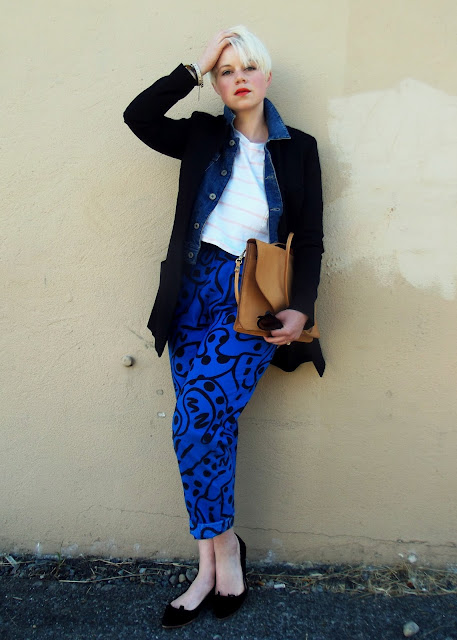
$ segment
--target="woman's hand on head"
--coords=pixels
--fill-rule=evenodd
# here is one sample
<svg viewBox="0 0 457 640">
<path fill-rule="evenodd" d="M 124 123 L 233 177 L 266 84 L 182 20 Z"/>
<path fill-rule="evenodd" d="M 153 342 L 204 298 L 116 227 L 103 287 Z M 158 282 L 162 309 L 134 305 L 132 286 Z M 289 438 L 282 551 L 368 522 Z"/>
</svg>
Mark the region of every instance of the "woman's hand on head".
<svg viewBox="0 0 457 640">
<path fill-rule="evenodd" d="M 198 62 L 202 75 L 210 71 L 216 64 L 224 48 L 229 44 L 228 37 L 236 35 L 228 30 L 222 30 L 217 33 L 209 42 L 205 50 L 199 59 Z"/>
<path fill-rule="evenodd" d="M 278 319 L 283 323 L 283 327 L 280 329 L 273 330 L 270 337 L 263 337 L 267 342 L 278 345 L 284 345 L 297 340 L 301 334 L 308 318 L 308 316 L 299 311 L 291 309 L 286 309 L 275 314 Z"/>
</svg>

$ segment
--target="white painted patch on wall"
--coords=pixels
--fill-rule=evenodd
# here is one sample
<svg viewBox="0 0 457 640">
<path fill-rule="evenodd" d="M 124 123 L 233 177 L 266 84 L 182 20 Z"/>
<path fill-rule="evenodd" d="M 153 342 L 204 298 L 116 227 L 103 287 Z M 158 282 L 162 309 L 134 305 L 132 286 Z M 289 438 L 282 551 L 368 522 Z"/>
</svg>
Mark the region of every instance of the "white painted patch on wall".
<svg viewBox="0 0 457 640">
<path fill-rule="evenodd" d="M 275 547 L 278 548 L 283 549 L 283 541 L 279 538 L 272 538 L 272 542 Z"/>
<path fill-rule="evenodd" d="M 76 557 L 78 554 L 79 549 L 78 544 L 74 543 L 67 546 L 62 547 L 61 549 L 61 553 L 63 557 Z"/>
<path fill-rule="evenodd" d="M 450 300 L 456 297 L 457 281 L 457 98 L 413 79 L 405 79 L 392 89 L 355 95 L 330 101 L 329 135 L 340 162 L 347 166 L 348 183 L 341 196 L 329 205 L 326 238 L 327 272 L 342 271 L 362 260 L 370 260 L 382 283 L 388 285 L 398 271 L 413 286 L 419 288 L 437 287 L 443 298 Z"/>
<path fill-rule="evenodd" d="M 268 549 L 264 559 L 264 561 L 268 564 L 273 564 L 276 560 L 276 554 L 271 548 L 269 551 Z"/>
<path fill-rule="evenodd" d="M 114 539 L 103 540 L 97 539 L 90 547 L 90 555 L 99 555 L 111 556 L 116 555 L 117 551 L 117 545 Z"/>
</svg>

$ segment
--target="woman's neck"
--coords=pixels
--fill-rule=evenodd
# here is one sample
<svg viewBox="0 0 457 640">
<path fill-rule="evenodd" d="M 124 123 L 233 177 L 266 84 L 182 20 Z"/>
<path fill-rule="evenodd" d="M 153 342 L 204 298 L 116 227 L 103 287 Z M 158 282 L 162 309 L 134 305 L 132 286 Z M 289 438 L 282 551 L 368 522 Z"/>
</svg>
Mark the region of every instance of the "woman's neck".
<svg viewBox="0 0 457 640">
<path fill-rule="evenodd" d="M 255 113 L 249 112 L 242 112 L 237 114 L 233 123 L 235 128 L 239 131 L 249 140 L 256 143 L 265 143 L 268 139 L 268 128 L 265 119 L 263 110 L 263 105 L 261 105 L 262 109 Z"/>
</svg>

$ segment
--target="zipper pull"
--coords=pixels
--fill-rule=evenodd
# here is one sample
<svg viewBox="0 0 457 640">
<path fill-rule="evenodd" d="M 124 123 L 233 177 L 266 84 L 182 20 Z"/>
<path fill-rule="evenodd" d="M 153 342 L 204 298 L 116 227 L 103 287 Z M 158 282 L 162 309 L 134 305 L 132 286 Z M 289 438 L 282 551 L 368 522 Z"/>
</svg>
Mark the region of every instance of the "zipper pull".
<svg viewBox="0 0 457 640">
<path fill-rule="evenodd" d="M 242 263 L 243 260 L 245 256 L 246 250 L 244 250 L 242 254 L 236 258 L 235 263 L 236 263 L 235 268 L 235 273 L 239 273 Z"/>
</svg>

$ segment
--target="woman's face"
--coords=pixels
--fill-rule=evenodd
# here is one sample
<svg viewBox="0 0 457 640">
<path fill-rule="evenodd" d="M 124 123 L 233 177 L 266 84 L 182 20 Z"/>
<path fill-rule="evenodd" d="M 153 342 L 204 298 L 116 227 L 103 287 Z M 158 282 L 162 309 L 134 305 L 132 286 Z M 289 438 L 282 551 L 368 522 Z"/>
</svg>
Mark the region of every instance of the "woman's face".
<svg viewBox="0 0 457 640">
<path fill-rule="evenodd" d="M 271 82 L 271 72 L 266 80 L 264 72 L 257 68 L 257 65 L 253 64 L 248 66 L 243 65 L 238 55 L 232 46 L 228 45 L 223 51 L 215 67 L 215 81 L 213 84 L 215 91 L 218 93 L 225 104 L 236 113 L 240 111 L 254 109 L 260 104 L 263 104 L 267 89 Z"/>
</svg>

